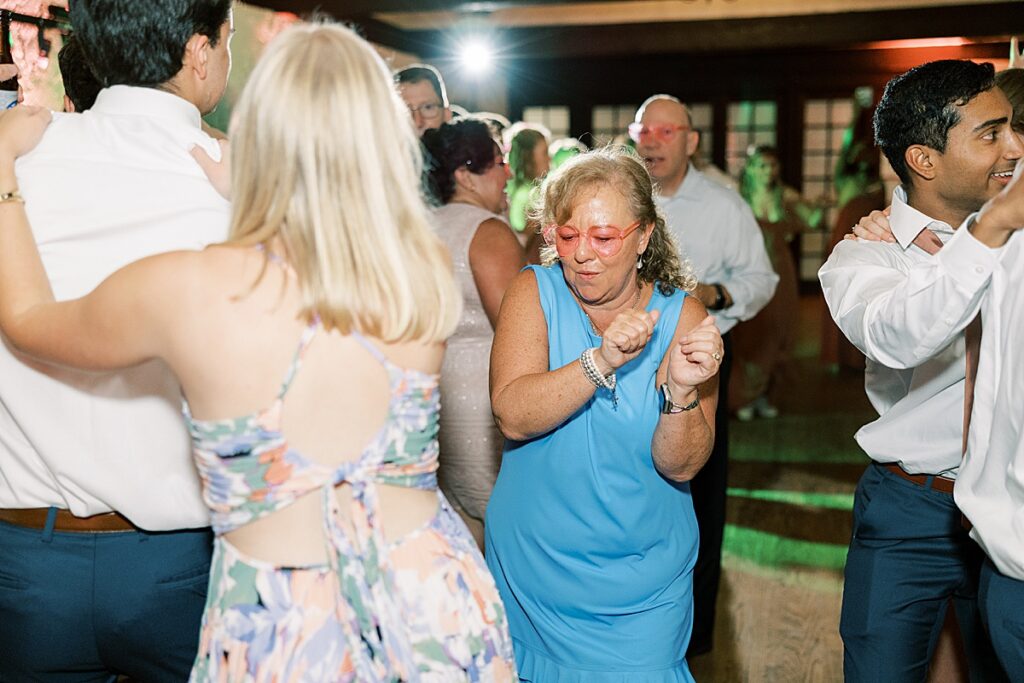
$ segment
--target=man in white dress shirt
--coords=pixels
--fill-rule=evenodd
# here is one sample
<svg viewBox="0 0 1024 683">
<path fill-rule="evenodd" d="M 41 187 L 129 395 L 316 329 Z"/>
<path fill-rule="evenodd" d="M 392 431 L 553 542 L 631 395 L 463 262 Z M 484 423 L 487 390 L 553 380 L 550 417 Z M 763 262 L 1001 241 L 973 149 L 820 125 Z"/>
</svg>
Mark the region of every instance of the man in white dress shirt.
<svg viewBox="0 0 1024 683">
<path fill-rule="evenodd" d="M 977 576 L 982 555 L 962 527 L 952 493 L 961 461 L 965 367 L 963 331 L 974 317 L 1001 255 L 958 225 L 1004 187 L 1024 149 L 1010 127 L 1011 105 L 994 83 L 992 65 L 946 59 L 917 67 L 889 81 L 875 113 L 875 137 L 903 184 L 894 194 L 890 220 L 894 242 L 844 241 L 837 246 L 819 273 L 825 299 L 839 328 L 866 355 L 865 389 L 880 417 L 857 432 L 855 439 L 872 460 L 855 493 L 853 532 L 847 559 L 841 623 L 846 681 L 923 681 L 951 598 L 963 636 L 972 680 L 1003 680 L 977 615 Z"/>
<path fill-rule="evenodd" d="M 1024 387 L 1024 249 L 1024 237 L 1014 234 L 1024 226 L 1024 175 L 1019 170 L 1012 186 L 984 206 L 971 230 L 992 247 L 998 247 L 1009 239 L 982 306 L 983 331 L 967 450 L 955 490 L 956 501 L 973 525 L 971 535 L 989 556 L 982 568 L 979 583 L 979 607 L 1001 663 L 1012 681 L 1024 680 L 1024 544 L 1024 409 L 1021 398 Z M 983 230 L 994 235 L 987 240 L 979 234 Z"/>
<path fill-rule="evenodd" d="M 211 545 L 209 524 L 180 411 L 180 388 L 165 366 L 155 362 L 117 373 L 81 373 L 41 365 L 0 347 L 0 607 L 0 681 L 109 681 L 119 674 L 145 682 L 186 680 L 194 658 L 208 579 Z M 230 66 L 231 1 L 225 0 L 76 0 L 71 6 L 72 25 L 95 76 L 104 86 L 92 108 L 83 114 L 56 114 L 40 145 L 17 164 L 18 182 L 57 299 L 80 297 L 119 267 L 148 255 L 178 249 L 197 249 L 226 237 L 230 211 L 189 154 L 195 145 L 219 159 L 219 146 L 200 129 L 200 115 L 213 109 L 223 93 Z"/>
<path fill-rule="evenodd" d="M 694 572 L 694 627 L 687 656 L 703 654 L 712 648 L 716 601 L 721 569 L 721 550 L 725 519 L 728 448 L 728 388 L 731 365 L 731 330 L 738 321 L 750 319 L 770 301 L 778 281 L 766 251 L 763 237 L 750 208 L 736 192 L 708 179 L 689 162 L 698 147 L 699 133 L 693 129 L 688 109 L 678 98 L 663 94 L 650 97 L 638 110 L 629 132 L 659 189 L 658 203 L 684 258 L 691 263 L 700 282 L 693 293 L 714 315 L 727 350 L 720 371 L 715 445 L 707 463 L 690 484 L 700 535 L 698 559 Z"/>
</svg>

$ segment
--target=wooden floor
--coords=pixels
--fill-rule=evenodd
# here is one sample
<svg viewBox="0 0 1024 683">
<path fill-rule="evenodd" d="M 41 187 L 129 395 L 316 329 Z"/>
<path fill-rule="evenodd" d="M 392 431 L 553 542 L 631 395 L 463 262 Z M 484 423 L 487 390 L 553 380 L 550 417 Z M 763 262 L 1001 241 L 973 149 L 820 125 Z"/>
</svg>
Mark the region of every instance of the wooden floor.
<svg viewBox="0 0 1024 683">
<path fill-rule="evenodd" d="M 820 297 L 802 299 L 799 339 L 792 363 L 794 383 L 777 401 L 782 414 L 776 419 L 731 424 L 729 489 L 723 580 L 719 597 L 714 651 L 690 662 L 697 682 L 842 682 L 842 647 L 838 632 L 843 566 L 850 533 L 853 490 L 868 461 L 852 439 L 854 432 L 875 416 L 864 394 L 862 374 L 831 374 L 818 360 L 821 308 Z"/>
</svg>

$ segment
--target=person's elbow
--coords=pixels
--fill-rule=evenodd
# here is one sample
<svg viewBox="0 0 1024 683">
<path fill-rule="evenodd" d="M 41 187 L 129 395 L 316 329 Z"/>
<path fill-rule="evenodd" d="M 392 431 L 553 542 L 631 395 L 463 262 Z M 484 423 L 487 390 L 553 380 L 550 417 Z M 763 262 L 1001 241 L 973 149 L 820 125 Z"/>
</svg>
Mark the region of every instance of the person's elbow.
<svg viewBox="0 0 1024 683">
<path fill-rule="evenodd" d="M 511 406 L 504 392 L 500 391 L 492 395 L 492 415 L 499 432 L 507 439 L 513 441 L 523 441 L 533 436 L 526 429 L 526 417 L 522 415 Z"/>
<path fill-rule="evenodd" d="M 16 314 L 12 311 L 5 310 L 0 312 L 0 331 L 8 347 L 22 355 L 33 356 L 34 348 L 33 344 L 34 336 L 30 333 L 29 326 L 24 321 L 25 316 Z"/>
<path fill-rule="evenodd" d="M 706 463 L 710 454 L 710 447 L 705 455 L 696 459 L 689 459 L 683 462 L 670 465 L 659 465 L 656 462 L 656 467 L 661 475 L 672 482 L 679 483 L 685 483 L 690 481 L 696 476 Z"/>
<path fill-rule="evenodd" d="M 713 437 L 697 448 L 685 454 L 681 453 L 662 458 L 654 457 L 655 467 L 662 476 L 671 481 L 678 483 L 684 483 L 693 479 L 708 461 L 712 450 Z"/>
<path fill-rule="evenodd" d="M 500 433 L 507 439 L 511 441 L 525 441 L 531 436 L 514 421 L 516 420 L 507 419 L 495 412 L 494 417 L 495 423 Z"/>
</svg>

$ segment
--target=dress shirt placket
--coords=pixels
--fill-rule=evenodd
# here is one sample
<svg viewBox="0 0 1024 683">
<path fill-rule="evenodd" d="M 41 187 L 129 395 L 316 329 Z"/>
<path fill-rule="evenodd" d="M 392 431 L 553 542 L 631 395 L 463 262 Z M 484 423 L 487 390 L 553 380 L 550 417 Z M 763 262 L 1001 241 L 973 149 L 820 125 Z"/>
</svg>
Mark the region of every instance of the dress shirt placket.
<svg viewBox="0 0 1024 683">
<path fill-rule="evenodd" d="M 962 451 L 966 454 L 974 391 L 974 384 L 976 379 L 982 331 L 981 314 L 980 311 L 965 330 L 965 364 L 966 368 L 965 379 L 965 397 L 963 421 L 963 440 Z M 930 228 L 926 228 L 914 239 L 913 243 L 931 255 L 935 255 L 941 250 L 943 243 Z"/>
</svg>

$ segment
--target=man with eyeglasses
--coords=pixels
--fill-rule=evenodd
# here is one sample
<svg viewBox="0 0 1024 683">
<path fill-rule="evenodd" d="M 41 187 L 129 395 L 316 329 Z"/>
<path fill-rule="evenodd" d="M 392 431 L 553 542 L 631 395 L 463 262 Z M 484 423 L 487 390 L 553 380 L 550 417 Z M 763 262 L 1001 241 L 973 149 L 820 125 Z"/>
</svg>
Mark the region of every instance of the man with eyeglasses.
<svg viewBox="0 0 1024 683">
<path fill-rule="evenodd" d="M 439 128 L 442 124 L 451 120 L 452 116 L 443 79 L 435 67 L 425 64 L 415 64 L 396 71 L 394 75 L 400 94 L 410 111 L 419 136 L 426 130 Z"/>
<path fill-rule="evenodd" d="M 690 157 L 696 152 L 699 139 L 685 104 L 671 95 L 657 94 L 644 101 L 628 130 L 659 189 L 658 203 L 683 256 L 690 260 L 700 281 L 693 293 L 713 314 L 722 333 L 726 354 L 720 370 L 715 443 L 708 462 L 690 484 L 700 535 L 698 559 L 694 572 L 694 626 L 687 657 L 711 651 L 718 586 L 721 570 L 721 551 L 725 520 L 728 443 L 728 388 L 731 365 L 731 341 L 729 332 L 738 321 L 750 319 L 770 301 L 779 278 L 771 267 L 761 231 L 749 207 L 736 192 L 713 182 L 690 164 Z"/>
</svg>

